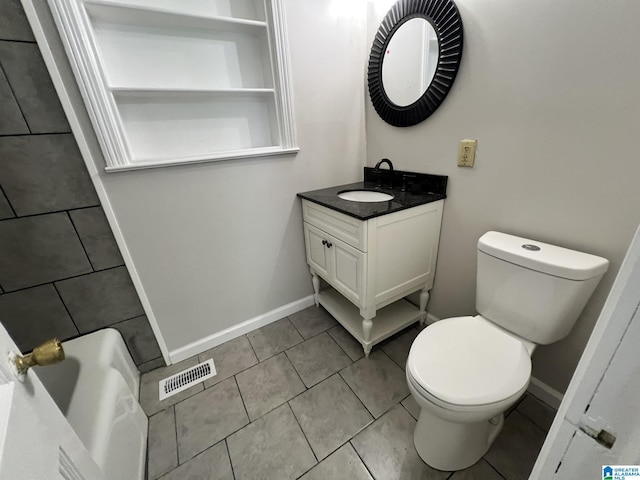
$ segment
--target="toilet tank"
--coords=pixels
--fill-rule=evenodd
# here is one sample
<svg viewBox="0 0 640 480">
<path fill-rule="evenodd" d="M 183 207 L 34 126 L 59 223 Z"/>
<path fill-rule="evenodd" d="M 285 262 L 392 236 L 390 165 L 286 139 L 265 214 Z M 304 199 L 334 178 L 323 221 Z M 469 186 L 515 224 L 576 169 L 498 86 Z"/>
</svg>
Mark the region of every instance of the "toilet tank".
<svg viewBox="0 0 640 480">
<path fill-rule="evenodd" d="M 568 334 L 609 265 L 608 259 L 516 236 L 491 231 L 485 234 L 478 240 L 476 309 L 483 317 L 523 338 L 538 344 L 550 344 L 563 338 Z"/>
</svg>

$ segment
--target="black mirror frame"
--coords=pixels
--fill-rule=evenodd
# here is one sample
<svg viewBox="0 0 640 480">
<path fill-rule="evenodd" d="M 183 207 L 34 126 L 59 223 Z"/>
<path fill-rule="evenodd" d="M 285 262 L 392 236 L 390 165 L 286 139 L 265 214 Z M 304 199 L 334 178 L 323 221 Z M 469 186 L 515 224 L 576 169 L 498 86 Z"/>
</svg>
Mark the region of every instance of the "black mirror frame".
<svg viewBox="0 0 640 480">
<path fill-rule="evenodd" d="M 368 85 L 370 98 L 375 109 L 382 119 L 393 126 L 404 127 L 415 125 L 425 120 L 441 105 L 451 88 L 458 71 L 463 47 L 463 30 L 461 17 L 453 0 L 398 0 L 384 17 L 375 37 L 371 50 L 368 67 Z M 439 50 L 438 64 L 433 79 L 423 95 L 415 102 L 407 106 L 399 106 L 392 102 L 386 94 L 382 81 L 382 64 L 387 47 L 393 35 L 399 27 L 412 18 L 423 18 L 432 25 L 438 38 Z"/>
</svg>

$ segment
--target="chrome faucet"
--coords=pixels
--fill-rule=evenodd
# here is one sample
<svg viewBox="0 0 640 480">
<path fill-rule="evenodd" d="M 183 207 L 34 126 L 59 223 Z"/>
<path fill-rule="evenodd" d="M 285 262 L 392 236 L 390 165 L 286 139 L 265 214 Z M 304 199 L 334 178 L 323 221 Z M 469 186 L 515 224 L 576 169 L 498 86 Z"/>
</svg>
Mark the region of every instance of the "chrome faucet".
<svg viewBox="0 0 640 480">
<path fill-rule="evenodd" d="M 390 177 L 389 188 L 393 189 L 393 182 L 394 170 L 392 162 L 389 159 L 385 158 L 381 160 L 375 165 L 375 169 L 378 173 L 378 187 L 382 187 L 382 181 L 380 168 L 381 164 L 386 163 L 389 167 Z"/>
</svg>

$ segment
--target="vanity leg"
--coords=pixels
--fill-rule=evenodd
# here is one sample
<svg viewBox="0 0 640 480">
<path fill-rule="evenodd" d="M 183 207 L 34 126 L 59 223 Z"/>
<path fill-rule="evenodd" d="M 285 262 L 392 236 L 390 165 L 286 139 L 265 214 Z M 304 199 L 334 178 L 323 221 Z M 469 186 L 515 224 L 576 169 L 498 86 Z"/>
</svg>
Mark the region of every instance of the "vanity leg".
<svg viewBox="0 0 640 480">
<path fill-rule="evenodd" d="M 318 297 L 320 289 L 320 281 L 318 276 L 313 269 L 310 270 L 312 277 L 312 281 L 314 292 L 314 298 L 315 304 L 318 308 L 319 304 Z"/>
<path fill-rule="evenodd" d="M 371 319 L 365 318 L 362 322 L 363 338 L 366 343 L 370 342 L 373 323 Z M 369 358 L 369 354 L 371 350 L 371 345 L 363 346 L 365 357 Z"/>
<path fill-rule="evenodd" d="M 420 297 L 419 301 L 420 305 L 419 307 L 420 315 L 419 323 L 422 328 L 426 323 L 427 316 L 426 307 L 430 297 L 429 290 L 421 290 Z"/>
</svg>

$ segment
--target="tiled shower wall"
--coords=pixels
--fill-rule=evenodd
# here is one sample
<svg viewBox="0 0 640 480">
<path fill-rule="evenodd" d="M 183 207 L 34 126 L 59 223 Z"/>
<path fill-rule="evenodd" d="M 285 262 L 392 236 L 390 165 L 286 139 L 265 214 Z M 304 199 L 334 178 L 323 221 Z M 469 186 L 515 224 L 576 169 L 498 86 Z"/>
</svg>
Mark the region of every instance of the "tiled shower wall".
<svg viewBox="0 0 640 480">
<path fill-rule="evenodd" d="M 113 236 L 21 6 L 19 0 L 0 0 L 0 320 L 23 352 L 29 351 L 43 341 L 56 336 L 64 341 L 106 327 L 115 327 L 121 332 L 136 363 L 144 371 L 164 364 L 160 351 Z"/>
</svg>

